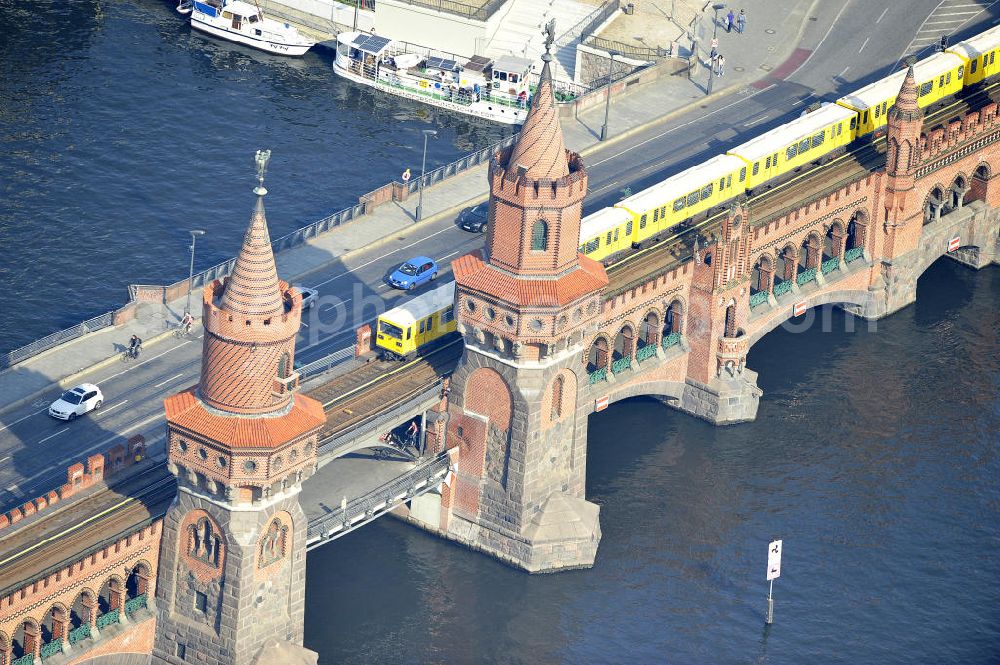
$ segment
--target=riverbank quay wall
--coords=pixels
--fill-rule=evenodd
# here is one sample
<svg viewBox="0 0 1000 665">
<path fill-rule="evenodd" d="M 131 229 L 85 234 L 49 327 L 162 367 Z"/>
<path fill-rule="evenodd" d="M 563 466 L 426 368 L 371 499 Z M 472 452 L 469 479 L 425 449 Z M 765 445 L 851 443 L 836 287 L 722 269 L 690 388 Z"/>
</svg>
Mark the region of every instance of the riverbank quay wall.
<svg viewBox="0 0 1000 665">
<path fill-rule="evenodd" d="M 924 133 L 914 91 L 912 112 L 900 108 L 892 115 L 884 149 L 869 146 L 865 163 L 855 153 L 834 159 L 794 186 L 792 198 L 779 192 L 733 203 L 704 240 L 641 251 L 609 268 L 607 285 L 596 290 L 596 304 L 583 298 L 550 325 L 543 316 L 528 324 L 500 309 L 510 288 L 497 276 L 497 294 L 458 295 L 455 303 L 467 349 L 452 379 L 448 407 L 434 419 L 445 424 L 445 445 L 457 461 L 452 481 L 442 486 L 440 496 L 416 499 L 406 518 L 432 531 L 534 573 L 592 565 L 601 534 L 596 507 L 586 501 L 584 487 L 588 416 L 630 396 L 653 395 L 674 408 L 721 426 L 754 420 L 761 395 L 756 374 L 746 366 L 751 345 L 787 320 L 807 321 L 812 309 L 830 304 L 870 322 L 892 314 L 916 301 L 918 278 L 943 255 L 976 269 L 1000 263 L 1000 124 L 995 102 Z M 533 204 L 566 223 L 568 208 L 561 209 L 561 184 L 536 186 Z M 456 260 L 456 276 L 478 264 L 482 258 Z M 539 236 L 522 231 L 522 241 Z"/>
</svg>

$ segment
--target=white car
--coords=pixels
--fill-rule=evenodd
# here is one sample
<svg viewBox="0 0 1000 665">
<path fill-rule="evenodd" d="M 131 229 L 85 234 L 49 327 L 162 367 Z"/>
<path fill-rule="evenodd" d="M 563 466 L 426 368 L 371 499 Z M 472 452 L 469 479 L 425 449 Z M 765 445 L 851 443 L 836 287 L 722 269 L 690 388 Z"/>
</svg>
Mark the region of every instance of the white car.
<svg viewBox="0 0 1000 665">
<path fill-rule="evenodd" d="M 50 416 L 63 420 L 71 420 L 92 410 L 99 409 L 103 402 L 103 395 L 100 389 L 94 384 L 84 383 L 69 390 L 49 406 L 48 412 Z"/>
<path fill-rule="evenodd" d="M 306 310 L 313 306 L 319 295 L 318 289 L 316 289 L 299 285 L 294 285 L 294 287 L 302 296 L 302 309 Z"/>
</svg>

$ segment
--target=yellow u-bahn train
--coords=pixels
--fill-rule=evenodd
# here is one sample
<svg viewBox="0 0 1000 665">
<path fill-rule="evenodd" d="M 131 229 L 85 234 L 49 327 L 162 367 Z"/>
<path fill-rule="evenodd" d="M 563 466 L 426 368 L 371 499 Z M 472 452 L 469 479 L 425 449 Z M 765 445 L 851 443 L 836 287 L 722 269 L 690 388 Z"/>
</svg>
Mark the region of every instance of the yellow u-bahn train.
<svg viewBox="0 0 1000 665">
<path fill-rule="evenodd" d="M 376 333 L 376 345 L 386 357 L 398 359 L 407 359 L 412 357 L 419 348 L 457 329 L 454 311 L 455 283 L 451 281 L 428 292 L 413 298 L 379 316 L 377 320 Z"/>
<path fill-rule="evenodd" d="M 708 210 L 792 172 L 804 164 L 832 158 L 856 140 L 883 132 L 889 108 L 893 105 L 907 72 L 902 70 L 838 99 L 697 165 L 674 175 L 607 208 L 587 216 L 582 222 L 579 251 L 596 260 L 608 262 L 624 251 L 661 238 L 669 231 Z M 998 26 L 913 64 L 919 107 L 925 108 L 1000 73 L 1000 63 L 994 64 L 1000 45 L 1000 30 Z"/>
</svg>

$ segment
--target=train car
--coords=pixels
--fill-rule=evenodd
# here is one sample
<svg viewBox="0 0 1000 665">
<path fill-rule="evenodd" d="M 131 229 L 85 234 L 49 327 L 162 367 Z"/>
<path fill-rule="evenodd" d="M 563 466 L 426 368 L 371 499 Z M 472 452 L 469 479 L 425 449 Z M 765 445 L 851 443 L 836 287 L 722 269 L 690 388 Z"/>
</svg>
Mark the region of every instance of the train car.
<svg viewBox="0 0 1000 665">
<path fill-rule="evenodd" d="M 585 217 L 581 222 L 579 251 L 591 258 L 600 261 L 631 247 L 632 242 L 633 226 L 632 216 L 626 211 L 610 206 Z"/>
<path fill-rule="evenodd" d="M 1000 64 L 996 64 L 997 54 L 1000 49 L 1000 25 L 968 40 L 956 44 L 946 50 L 947 53 L 952 53 L 965 60 L 966 65 L 965 86 L 973 85 L 1000 72 Z"/>
<path fill-rule="evenodd" d="M 838 99 L 837 104 L 855 111 L 858 115 L 856 136 L 862 136 L 881 130 L 886 124 L 888 109 L 894 104 L 907 70 L 902 70 Z M 914 64 L 914 73 L 918 89 L 918 105 L 923 108 L 957 92 L 964 86 L 965 60 L 954 53 L 936 53 Z"/>
<path fill-rule="evenodd" d="M 747 174 L 743 160 L 727 155 L 717 155 L 706 162 L 676 174 L 617 203 L 616 207 L 628 211 L 634 221 L 632 243 L 637 245 L 708 209 L 721 204 L 744 192 L 744 182 Z"/>
<path fill-rule="evenodd" d="M 454 313 L 455 282 L 452 281 L 424 294 L 411 299 L 379 316 L 377 322 L 376 346 L 392 357 L 401 358 L 411 358 L 420 347 L 456 330 L 457 326 Z"/>
<path fill-rule="evenodd" d="M 732 149 L 726 153 L 742 159 L 749 172 L 744 186 L 749 190 L 755 188 L 771 179 L 790 172 L 801 165 L 811 162 L 850 143 L 853 139 L 851 123 L 856 116 L 856 112 L 835 104 L 827 104 Z"/>
</svg>

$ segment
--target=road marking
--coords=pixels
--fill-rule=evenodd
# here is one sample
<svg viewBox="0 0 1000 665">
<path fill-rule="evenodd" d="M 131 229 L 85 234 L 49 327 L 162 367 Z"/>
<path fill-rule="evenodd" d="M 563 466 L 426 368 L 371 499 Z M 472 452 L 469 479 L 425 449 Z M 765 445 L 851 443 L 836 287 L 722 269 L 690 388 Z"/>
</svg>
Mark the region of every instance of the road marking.
<svg viewBox="0 0 1000 665">
<path fill-rule="evenodd" d="M 414 242 L 372 259 L 338 275 L 319 283 L 314 284 L 314 288 L 317 288 L 355 272 L 375 262 L 420 243 L 444 232 L 453 230 L 453 226 L 449 226 L 441 230 L 419 239 Z"/>
<path fill-rule="evenodd" d="M 0 459 L 0 463 L 1 463 L 10 459 L 11 459 L 11 456 L 7 456 Z"/>
<path fill-rule="evenodd" d="M 838 13 L 827 32 L 820 41 L 813 49 L 811 53 L 806 58 L 796 69 L 785 77 L 785 80 L 790 80 L 798 71 L 802 69 L 816 53 L 829 36 L 843 13 L 851 2 L 848 0 Z"/>
<path fill-rule="evenodd" d="M 859 49 L 858 53 L 861 53 L 864 49 L 870 40 L 870 37 L 867 37 L 864 42 Z"/>
<path fill-rule="evenodd" d="M 154 385 L 154 388 L 158 388 L 184 375 L 183 372 L 166 379 L 159 383 Z"/>
<path fill-rule="evenodd" d="M 3 431 L 24 420 L 33 416 L 47 411 L 47 408 L 44 408 L 37 411 L 31 413 L 25 416 L 2 427 L 0 427 L 0 431 Z"/>
<path fill-rule="evenodd" d="M 19 485 L 15 484 L 6 488 L 6 491 L 16 494 L 18 490 L 18 486 Z"/>
<path fill-rule="evenodd" d="M 446 259 L 457 254 L 461 252 L 463 250 L 458 250 L 456 251 L 442 257 L 441 256 L 441 260 Z"/>
<path fill-rule="evenodd" d="M 149 362 L 180 348 L 185 345 L 190 343 L 195 340 L 187 340 L 175 347 L 159 354 L 146 359 L 118 373 L 105 378 L 103 381 L 108 381 L 118 377 Z"/>
<path fill-rule="evenodd" d="M 49 436 L 38 441 L 39 444 L 44 443 L 44 442 L 69 430 L 69 427 L 66 427 Z"/>
<path fill-rule="evenodd" d="M 879 23 L 889 10 L 889 9 L 888 5 L 883 11 L 875 23 Z"/>
<path fill-rule="evenodd" d="M 847 71 L 849 70 L 849 65 L 842 70 L 838 76 L 838 78 L 842 78 Z"/>
<path fill-rule="evenodd" d="M 761 117 L 757 118 L 743 124 L 744 127 L 750 127 L 765 121 L 768 120 L 768 114 L 766 113 Z"/>
<path fill-rule="evenodd" d="M 105 408 L 97 415 L 103 415 L 111 410 L 128 402 L 130 400 L 126 399 L 121 402 L 115 404 L 111 406 Z"/>
</svg>

